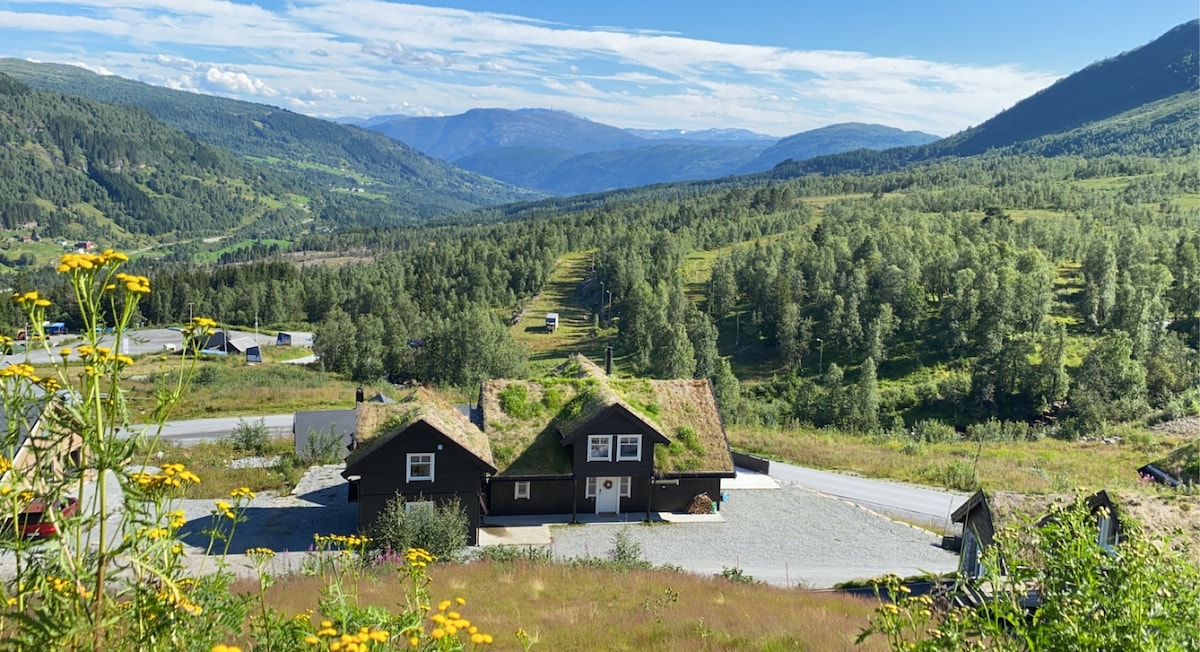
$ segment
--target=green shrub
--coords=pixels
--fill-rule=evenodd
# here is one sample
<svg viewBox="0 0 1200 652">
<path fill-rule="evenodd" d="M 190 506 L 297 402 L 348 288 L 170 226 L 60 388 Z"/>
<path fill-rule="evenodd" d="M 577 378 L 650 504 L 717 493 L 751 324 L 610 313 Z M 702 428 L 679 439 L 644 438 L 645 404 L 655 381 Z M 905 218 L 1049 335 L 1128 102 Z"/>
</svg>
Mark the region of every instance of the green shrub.
<svg viewBox="0 0 1200 652">
<path fill-rule="evenodd" d="M 343 445 L 343 435 L 337 431 L 335 426 L 331 425 L 328 431 L 309 430 L 307 441 L 297 455 L 298 462 L 304 466 L 335 464 L 344 460 L 346 451 Z"/>
<path fill-rule="evenodd" d="M 608 558 L 612 565 L 619 570 L 640 570 L 652 568 L 651 564 L 644 559 L 641 545 L 633 540 L 626 528 L 621 528 L 613 537 L 612 547 L 608 553 Z"/>
<path fill-rule="evenodd" d="M 942 471 L 942 481 L 945 486 L 954 489 L 962 491 L 973 491 L 979 488 L 977 475 L 974 466 L 962 461 L 954 460 L 944 467 Z"/>
<path fill-rule="evenodd" d="M 723 570 L 715 576 L 732 582 L 750 584 L 758 584 L 760 582 L 740 568 L 735 567 L 731 568 L 723 566 Z"/>
<path fill-rule="evenodd" d="M 467 545 L 467 532 L 469 523 L 465 510 L 457 501 L 410 507 L 403 496 L 397 495 L 388 501 L 385 507 L 369 530 L 372 549 L 396 552 L 416 548 L 423 549 L 441 560 L 454 559 Z"/>
<path fill-rule="evenodd" d="M 936 443 L 950 441 L 958 438 L 958 434 L 952 426 L 935 419 L 925 419 L 915 423 L 912 430 L 912 437 L 917 441 L 932 443 Z"/>
<path fill-rule="evenodd" d="M 477 559 L 500 564 L 510 564 L 518 562 L 541 563 L 551 563 L 554 559 L 553 552 L 548 548 L 537 546 L 503 545 L 493 545 L 480 548 L 475 554 Z"/>
<path fill-rule="evenodd" d="M 248 422 L 243 419 L 239 419 L 238 423 L 229 436 L 230 442 L 237 451 L 251 452 L 257 455 L 262 455 L 266 452 L 270 442 L 270 434 L 264 419 L 260 418 L 256 421 Z"/>
</svg>

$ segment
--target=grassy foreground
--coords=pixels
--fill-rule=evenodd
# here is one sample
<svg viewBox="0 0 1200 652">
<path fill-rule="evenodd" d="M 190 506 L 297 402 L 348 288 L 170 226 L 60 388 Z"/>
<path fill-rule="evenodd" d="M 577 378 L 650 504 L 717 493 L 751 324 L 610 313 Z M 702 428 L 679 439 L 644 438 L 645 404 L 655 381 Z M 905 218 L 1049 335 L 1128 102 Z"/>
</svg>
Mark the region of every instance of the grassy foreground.
<svg viewBox="0 0 1200 652">
<path fill-rule="evenodd" d="M 740 583 L 665 570 L 619 572 L 598 568 L 582 568 L 564 564 L 476 562 L 433 566 L 429 569 L 435 593 L 465 597 L 470 620 L 484 630 L 496 633 L 495 650 L 521 650 L 511 628 L 521 627 L 537 640 L 533 650 L 751 650 L 772 651 L 819 650 L 826 651 L 887 649 L 880 637 L 855 647 L 854 639 L 865 626 L 876 602 L 837 594 Z M 283 577 L 269 589 L 265 600 L 284 614 L 300 614 L 317 609 L 317 601 L 325 582 L 320 578 L 296 575 Z M 394 572 L 381 568 L 372 576 L 344 580 L 342 590 L 356 597 L 359 606 L 396 607 Z M 253 591 L 258 586 L 246 581 L 234 590 Z"/>
</svg>

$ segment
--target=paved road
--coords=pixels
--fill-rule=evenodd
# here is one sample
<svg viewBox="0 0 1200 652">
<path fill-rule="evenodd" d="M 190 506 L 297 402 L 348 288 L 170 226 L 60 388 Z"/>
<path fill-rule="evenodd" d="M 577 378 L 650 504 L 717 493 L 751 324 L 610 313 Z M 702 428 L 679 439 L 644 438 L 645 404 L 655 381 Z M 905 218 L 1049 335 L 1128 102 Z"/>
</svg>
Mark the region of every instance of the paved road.
<svg viewBox="0 0 1200 652">
<path fill-rule="evenodd" d="M 182 334 L 179 330 L 165 329 L 139 329 L 127 333 L 123 339 L 121 352 L 130 355 L 163 352 L 165 346 L 173 346 L 177 351 L 182 345 Z M 46 364 L 53 358 L 58 359 L 58 351 L 64 346 L 75 348 L 84 341 L 78 333 L 69 335 L 55 336 L 50 337 L 49 353 L 41 344 L 32 344 L 28 354 L 28 361 L 33 364 Z M 256 335 L 252 332 L 229 330 L 229 337 L 257 337 L 257 341 L 263 345 L 274 345 L 276 337 L 262 334 Z M 26 362 L 26 353 L 22 351 L 0 358 L 0 367 L 10 364 Z M 101 337 L 98 345 L 113 347 L 114 335 L 108 334 Z M 68 360 L 79 360 L 78 356 L 73 354 Z"/>
<path fill-rule="evenodd" d="M 948 524 L 950 513 L 964 502 L 968 496 L 964 494 L 848 475 L 797 466 L 771 461 L 769 475 L 779 480 L 795 484 L 875 510 L 930 525 L 943 526 Z"/>
<path fill-rule="evenodd" d="M 160 437 L 161 441 L 185 445 L 219 439 L 230 434 L 242 420 L 251 423 L 261 418 L 272 435 L 291 435 L 293 420 L 292 414 L 266 416 L 199 419 L 174 421 L 164 424 Z M 132 426 L 132 430 L 139 430 L 144 426 Z"/>
</svg>

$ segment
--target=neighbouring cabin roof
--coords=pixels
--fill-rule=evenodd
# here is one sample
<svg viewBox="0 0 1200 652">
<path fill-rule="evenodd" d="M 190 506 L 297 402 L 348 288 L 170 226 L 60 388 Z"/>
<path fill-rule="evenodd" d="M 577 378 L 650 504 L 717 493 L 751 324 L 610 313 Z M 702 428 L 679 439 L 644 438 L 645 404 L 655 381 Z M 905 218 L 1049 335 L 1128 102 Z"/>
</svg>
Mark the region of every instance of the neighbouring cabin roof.
<svg viewBox="0 0 1200 652">
<path fill-rule="evenodd" d="M 331 432 L 347 445 L 351 443 L 357 424 L 357 409 L 352 408 L 340 410 L 306 411 L 295 413 L 293 424 L 294 444 L 297 452 L 304 451 L 311 436 L 326 436 Z M 345 453 L 347 449 L 342 447 L 341 452 Z"/>
<path fill-rule="evenodd" d="M 1093 511 L 1109 505 L 1116 510 L 1122 530 L 1134 525 L 1153 538 L 1174 540 L 1187 546 L 1187 553 L 1195 562 L 1200 561 L 1200 496 L 1179 494 L 1160 495 L 1128 491 L 1104 491 L 1091 494 L 1085 499 Z M 1004 491 L 988 492 L 978 491 L 952 515 L 953 522 L 963 522 L 970 511 L 986 506 L 991 515 L 993 527 L 997 531 L 1008 528 L 1036 526 L 1047 523 L 1054 509 L 1068 506 L 1074 502 L 1076 494 L 1064 493 L 1040 495 Z"/>
<path fill-rule="evenodd" d="M 454 408 L 428 389 L 415 388 L 393 403 L 360 403 L 357 409 L 356 438 L 358 446 L 347 459 L 347 473 L 352 472 L 354 466 L 418 422 L 424 422 L 471 454 L 490 470 L 495 469 L 491 447 L 486 436 L 472 423 Z"/>
<path fill-rule="evenodd" d="M 724 429 L 709 383 L 705 380 L 628 380 L 611 378 L 584 356 L 577 355 L 558 369 L 558 375 L 538 381 L 495 380 L 483 383 L 481 395 L 482 426 L 492 444 L 498 468 L 502 475 L 570 474 L 572 461 L 562 445 L 585 433 L 588 424 L 614 410 L 639 423 L 663 445 L 655 448 L 655 471 L 661 474 L 732 474 L 734 470 Z"/>
<path fill-rule="evenodd" d="M 0 410 L 0 441 L 6 442 L 11 449 L 0 451 L 10 462 L 15 457 L 16 453 L 24 444 L 26 439 L 45 413 L 47 403 L 46 392 L 41 386 L 20 377 L 10 377 L 0 381 L 8 384 L 6 393 L 10 396 L 24 395 L 28 397 L 17 414 L 10 414 L 7 408 Z"/>
</svg>

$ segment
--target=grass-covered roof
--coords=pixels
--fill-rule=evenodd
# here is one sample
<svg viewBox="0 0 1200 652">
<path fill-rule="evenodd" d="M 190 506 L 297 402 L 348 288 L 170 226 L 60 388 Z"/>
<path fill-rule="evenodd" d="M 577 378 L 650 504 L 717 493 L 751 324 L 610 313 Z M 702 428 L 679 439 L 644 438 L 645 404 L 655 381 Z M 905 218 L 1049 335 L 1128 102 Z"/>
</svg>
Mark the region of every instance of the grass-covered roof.
<svg viewBox="0 0 1200 652">
<path fill-rule="evenodd" d="M 418 388 L 410 391 L 393 403 L 359 403 L 357 409 L 356 438 L 360 443 L 347 459 L 348 469 L 415 423 L 424 421 L 490 466 L 495 466 L 487 436 L 457 410 L 428 389 Z"/>
<path fill-rule="evenodd" d="M 660 473 L 733 473 L 733 467 L 723 426 L 708 382 L 703 380 L 630 380 L 610 378 L 600 368 L 585 357 L 577 355 L 557 370 L 557 375 L 537 381 L 496 380 L 484 383 L 481 402 L 484 428 L 491 443 L 497 467 L 502 475 L 566 474 L 571 472 L 571 458 L 562 445 L 562 437 L 613 406 L 621 406 L 667 438 L 672 444 L 658 447 L 655 452 L 655 470 Z"/>
</svg>

